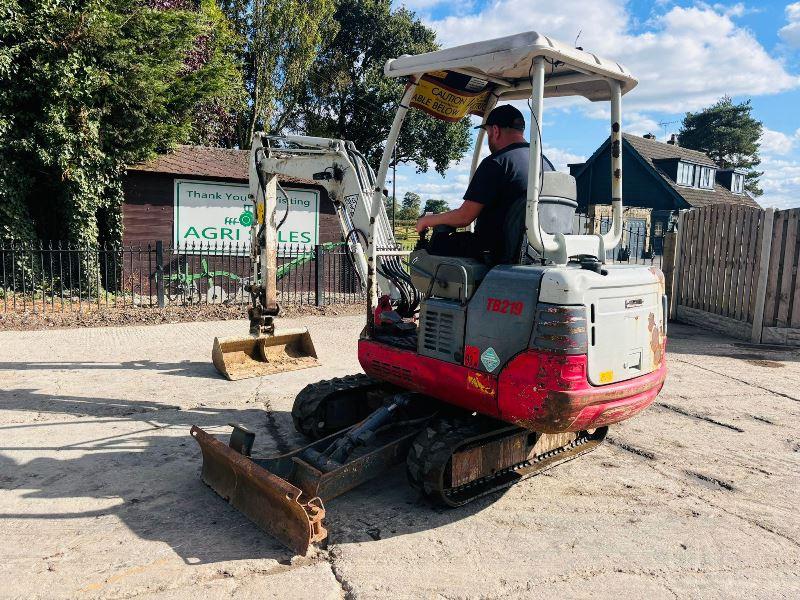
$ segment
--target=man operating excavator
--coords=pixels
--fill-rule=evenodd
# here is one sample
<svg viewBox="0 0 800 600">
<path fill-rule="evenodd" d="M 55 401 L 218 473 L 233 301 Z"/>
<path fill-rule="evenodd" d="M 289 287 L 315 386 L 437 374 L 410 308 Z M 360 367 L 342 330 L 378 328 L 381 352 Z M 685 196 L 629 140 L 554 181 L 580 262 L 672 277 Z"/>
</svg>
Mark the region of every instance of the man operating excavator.
<svg viewBox="0 0 800 600">
<path fill-rule="evenodd" d="M 465 227 L 475 222 L 475 232 L 454 232 L 435 241 L 431 252 L 443 255 L 485 258 L 492 264 L 514 264 L 520 261 L 525 224 L 525 209 L 528 178 L 530 145 L 524 137 L 525 121 L 521 111 L 510 105 L 501 105 L 491 111 L 484 124 L 476 126 L 485 130 L 491 154 L 482 161 L 476 170 L 463 197 L 464 202 L 459 208 L 438 214 L 430 214 L 420 217 L 416 225 L 417 233 L 441 225 L 457 228 Z M 543 157 L 543 171 L 555 170 L 550 161 Z"/>
</svg>

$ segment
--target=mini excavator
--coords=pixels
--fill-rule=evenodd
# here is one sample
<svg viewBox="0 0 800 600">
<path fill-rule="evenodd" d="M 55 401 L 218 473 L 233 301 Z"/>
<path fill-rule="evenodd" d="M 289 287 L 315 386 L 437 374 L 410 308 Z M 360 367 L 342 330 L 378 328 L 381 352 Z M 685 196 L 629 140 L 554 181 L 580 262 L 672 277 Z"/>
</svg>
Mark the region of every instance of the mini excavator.
<svg viewBox="0 0 800 600">
<path fill-rule="evenodd" d="M 310 384 L 297 395 L 292 411 L 295 428 L 309 438 L 309 444 L 283 455 L 254 456 L 254 434 L 242 425 L 235 424 L 227 445 L 196 426 L 190 430 L 203 453 L 202 480 L 254 522 L 298 554 L 326 541 L 325 502 L 404 462 L 410 485 L 435 504 L 457 507 L 510 486 L 596 448 L 613 424 L 633 417 L 653 402 L 665 382 L 667 308 L 663 274 L 652 266 L 610 264 L 607 260 L 622 238 L 621 99 L 637 82 L 622 65 L 533 32 L 529 32 L 387 61 L 385 76 L 405 78 L 406 83 L 373 185 L 366 243 L 367 323 L 358 343 L 358 358 L 364 373 Z M 436 255 L 430 240 L 422 239 L 412 253 L 382 246 L 376 229 L 382 207 L 381 196 L 392 152 L 407 112 L 413 108 L 452 122 L 470 113 L 485 117 L 499 100 L 529 100 L 532 129 L 527 197 L 524 207 L 526 244 L 517 264 L 492 264 L 479 258 Z M 609 232 L 597 235 L 570 235 L 577 191 L 572 176 L 544 170 L 541 130 L 544 98 L 568 96 L 610 102 L 611 165 L 609 177 L 613 218 Z M 406 260 L 411 273 L 397 285 L 413 284 L 420 301 L 402 306 L 387 294 L 378 295 L 378 276 L 393 273 L 398 260 Z M 263 182 L 274 175 L 275 166 L 254 150 L 253 169 Z M 484 130 L 479 130 L 471 168 L 477 167 Z M 268 206 L 257 216 L 262 224 L 271 218 Z"/>
</svg>

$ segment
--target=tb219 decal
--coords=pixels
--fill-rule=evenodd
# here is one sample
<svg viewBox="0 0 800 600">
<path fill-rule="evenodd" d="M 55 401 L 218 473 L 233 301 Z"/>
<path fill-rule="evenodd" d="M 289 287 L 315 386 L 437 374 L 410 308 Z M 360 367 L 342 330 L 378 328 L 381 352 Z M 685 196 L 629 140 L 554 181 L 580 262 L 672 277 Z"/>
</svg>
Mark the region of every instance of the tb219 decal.
<svg viewBox="0 0 800 600">
<path fill-rule="evenodd" d="M 517 315 L 521 315 L 524 308 L 524 302 L 515 301 L 511 301 L 507 299 L 488 298 L 486 307 L 488 311 L 504 314 Z"/>
</svg>

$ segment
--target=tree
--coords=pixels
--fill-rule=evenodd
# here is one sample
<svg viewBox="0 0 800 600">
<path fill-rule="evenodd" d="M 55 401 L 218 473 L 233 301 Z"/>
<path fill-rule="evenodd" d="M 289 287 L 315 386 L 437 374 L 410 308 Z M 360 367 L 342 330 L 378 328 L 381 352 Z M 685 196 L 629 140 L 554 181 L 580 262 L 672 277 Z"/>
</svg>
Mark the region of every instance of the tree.
<svg viewBox="0 0 800 600">
<path fill-rule="evenodd" d="M 415 220 L 420 216 L 421 198 L 418 194 L 411 192 L 406 192 L 402 200 L 402 207 L 398 212 L 398 217 L 402 220 Z"/>
<path fill-rule="evenodd" d="M 445 200 L 439 199 L 428 199 L 425 204 L 423 212 L 426 213 L 432 213 L 436 214 L 448 211 L 449 210 L 449 206 Z"/>
<path fill-rule="evenodd" d="M 139 0 L 6 0 L 0 10 L 0 199 L 0 237 L 63 239 L 88 247 L 103 241 L 118 243 L 121 239 L 121 177 L 127 164 L 133 164 L 192 138 L 196 108 L 204 102 L 227 98 L 239 80 L 238 72 L 227 51 L 234 39 L 214 0 L 202 0 L 197 9 L 183 10 L 180 6 L 196 4 L 178 0 L 153 0 L 154 9 Z"/>
<path fill-rule="evenodd" d="M 393 208 L 395 204 L 395 197 L 391 195 L 384 195 L 383 200 L 387 215 L 391 218 Z"/>
<path fill-rule="evenodd" d="M 434 31 L 425 26 L 413 13 L 403 8 L 392 11 L 391 0 L 340 0 L 333 15 L 339 29 L 321 52 L 308 79 L 306 95 L 302 104 L 303 127 L 311 135 L 348 139 L 354 142 L 374 167 L 378 163 L 406 81 L 385 78 L 383 71 L 386 60 L 405 54 L 416 54 L 437 49 Z M 443 173 L 451 163 L 461 158 L 469 148 L 471 140 L 467 119 L 451 124 L 429 117 L 417 110 L 411 110 L 406 118 L 396 149 L 396 163 L 414 163 L 418 172 L 426 172 L 431 162 L 438 173 Z"/>
<path fill-rule="evenodd" d="M 304 91 L 309 70 L 316 57 L 324 38 L 331 38 L 335 32 L 335 23 L 332 18 L 335 0 L 223 0 L 223 9 L 238 34 L 245 42 L 241 59 L 244 66 L 244 85 L 249 96 L 247 107 L 237 117 L 238 145 L 244 148 L 248 148 L 255 130 L 279 133 L 285 128 L 297 125 L 295 107 Z"/>
<path fill-rule="evenodd" d="M 759 186 L 759 178 L 764 173 L 753 169 L 760 164 L 759 150 L 760 146 L 759 142 L 762 132 L 762 123 L 753 117 L 750 100 L 735 105 L 731 98 L 726 96 L 713 105 L 696 113 L 686 112 L 679 135 L 679 143 L 684 147 L 705 152 L 722 169 L 737 168 L 746 169 L 745 187 L 753 196 L 760 196 L 763 192 Z"/>
</svg>

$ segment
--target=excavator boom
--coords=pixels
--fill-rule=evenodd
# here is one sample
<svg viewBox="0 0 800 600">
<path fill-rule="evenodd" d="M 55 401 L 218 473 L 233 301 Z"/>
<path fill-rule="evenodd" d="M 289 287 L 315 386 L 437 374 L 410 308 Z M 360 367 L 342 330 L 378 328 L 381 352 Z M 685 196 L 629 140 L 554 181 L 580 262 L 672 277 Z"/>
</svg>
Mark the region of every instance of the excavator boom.
<svg viewBox="0 0 800 600">
<path fill-rule="evenodd" d="M 282 216 L 277 213 L 277 196 L 284 193 L 276 179 L 282 175 L 314 180 L 325 188 L 337 211 L 344 238 L 361 281 L 362 289 L 366 289 L 367 271 L 365 248 L 372 206 L 372 189 L 375 183 L 374 174 L 364 158 L 352 143 L 340 140 L 302 136 L 275 137 L 257 133 L 253 139 L 250 154 L 250 195 L 253 199 L 255 218 L 251 226 L 251 261 L 255 280 L 251 285 L 250 330 L 249 335 L 239 337 L 215 338 L 212 351 L 212 361 L 219 372 L 229 380 L 235 380 L 310 367 L 318 364 L 313 342 L 307 329 L 275 330 L 275 318 L 279 312 L 275 283 L 286 269 L 277 265 L 277 222 Z M 380 207 L 378 229 L 381 246 L 394 247 L 395 241 L 384 207 Z M 401 294 L 389 279 L 380 272 L 378 285 L 395 298 Z M 311 260 L 311 252 L 302 260 Z"/>
</svg>

